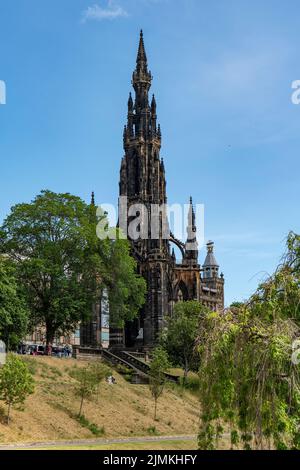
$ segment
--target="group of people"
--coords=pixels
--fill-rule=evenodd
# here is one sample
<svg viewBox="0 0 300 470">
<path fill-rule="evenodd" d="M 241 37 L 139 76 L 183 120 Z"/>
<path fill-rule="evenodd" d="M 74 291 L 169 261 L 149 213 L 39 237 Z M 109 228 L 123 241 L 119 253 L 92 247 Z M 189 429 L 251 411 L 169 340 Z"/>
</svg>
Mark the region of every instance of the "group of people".
<svg viewBox="0 0 300 470">
<path fill-rule="evenodd" d="M 52 356 L 54 355 L 60 357 L 71 357 L 72 355 L 72 348 L 68 345 L 67 345 L 60 347 L 56 347 L 48 346 L 47 352 L 45 348 L 45 354 Z"/>
<path fill-rule="evenodd" d="M 18 351 L 19 354 L 26 354 L 35 356 L 42 355 L 62 357 L 71 357 L 72 355 L 72 348 L 70 345 L 58 346 L 49 346 L 47 347 L 43 345 L 29 345 L 23 344 L 19 346 Z"/>
</svg>

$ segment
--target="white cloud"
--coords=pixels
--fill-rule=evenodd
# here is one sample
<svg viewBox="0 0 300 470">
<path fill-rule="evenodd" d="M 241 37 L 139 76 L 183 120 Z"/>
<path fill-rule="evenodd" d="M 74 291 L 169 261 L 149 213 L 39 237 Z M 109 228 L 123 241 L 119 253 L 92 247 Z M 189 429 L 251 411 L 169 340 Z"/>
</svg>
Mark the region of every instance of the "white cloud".
<svg viewBox="0 0 300 470">
<path fill-rule="evenodd" d="M 106 6 L 101 6 L 97 4 L 88 7 L 82 14 L 82 22 L 85 22 L 89 20 L 94 20 L 99 21 L 109 19 L 107 20 L 112 20 L 121 17 L 127 17 L 128 15 L 127 11 L 123 8 L 120 5 L 116 4 L 114 0 L 108 0 Z"/>
</svg>

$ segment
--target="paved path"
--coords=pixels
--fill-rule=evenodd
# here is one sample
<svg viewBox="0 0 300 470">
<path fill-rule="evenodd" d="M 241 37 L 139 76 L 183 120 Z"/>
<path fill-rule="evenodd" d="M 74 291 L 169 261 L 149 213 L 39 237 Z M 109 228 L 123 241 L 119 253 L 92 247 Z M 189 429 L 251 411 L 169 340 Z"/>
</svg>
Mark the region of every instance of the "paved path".
<svg viewBox="0 0 300 470">
<path fill-rule="evenodd" d="M 33 449 L 57 447 L 73 447 L 95 445 L 108 445 L 122 443 L 128 443 L 132 442 L 137 443 L 153 442 L 176 441 L 196 441 L 197 437 L 196 435 L 181 435 L 173 436 L 134 437 L 127 438 L 105 439 L 87 439 L 75 440 L 67 441 L 69 440 L 55 441 L 30 442 L 7 444 L 0 445 L 0 450 L 28 449 Z"/>
</svg>

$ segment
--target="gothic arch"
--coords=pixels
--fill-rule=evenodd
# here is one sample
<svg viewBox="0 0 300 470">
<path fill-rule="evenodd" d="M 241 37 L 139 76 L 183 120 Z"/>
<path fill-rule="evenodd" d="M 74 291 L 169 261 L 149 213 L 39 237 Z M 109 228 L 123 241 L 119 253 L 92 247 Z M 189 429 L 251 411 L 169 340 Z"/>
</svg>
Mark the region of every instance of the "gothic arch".
<svg viewBox="0 0 300 470">
<path fill-rule="evenodd" d="M 180 280 L 175 287 L 174 293 L 174 297 L 175 301 L 187 301 L 189 297 L 188 292 L 188 290 L 186 284 L 181 280 Z"/>
</svg>

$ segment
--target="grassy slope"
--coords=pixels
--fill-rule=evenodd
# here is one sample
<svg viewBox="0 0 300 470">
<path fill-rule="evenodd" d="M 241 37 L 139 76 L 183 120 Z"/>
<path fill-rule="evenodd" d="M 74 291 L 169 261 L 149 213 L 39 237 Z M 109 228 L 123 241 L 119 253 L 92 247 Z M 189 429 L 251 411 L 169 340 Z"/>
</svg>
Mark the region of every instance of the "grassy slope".
<svg viewBox="0 0 300 470">
<path fill-rule="evenodd" d="M 110 438 L 154 435 L 151 429 L 155 425 L 154 434 L 165 435 L 189 435 L 197 433 L 199 418 L 199 409 L 198 400 L 196 396 L 188 392 L 181 393 L 177 387 L 168 388 L 160 399 L 158 405 L 158 413 L 159 421 L 153 422 L 153 402 L 148 387 L 143 385 L 133 385 L 126 382 L 122 376 L 114 372 L 117 381 L 116 385 L 101 384 L 99 396 L 85 402 L 83 411 L 85 416 L 90 423 L 95 423 L 99 428 L 104 426 L 105 434 L 101 437 Z M 68 375 L 68 369 L 75 364 L 83 365 L 72 359 L 61 359 L 41 357 L 33 358 L 26 357 L 35 373 L 36 389 L 34 394 L 27 399 L 24 411 L 13 410 L 11 423 L 8 427 L 4 422 L 3 416 L 5 412 L 4 406 L 0 404 L 0 443 L 68 439 L 66 440 L 95 438 L 94 434 L 88 429 L 77 422 L 73 416 L 78 412 L 79 400 L 74 394 L 74 382 Z"/>
</svg>

